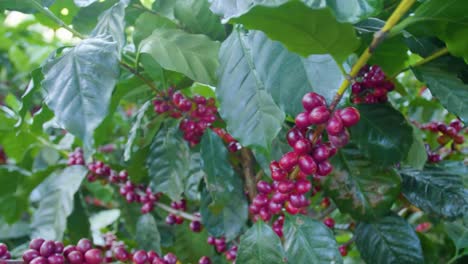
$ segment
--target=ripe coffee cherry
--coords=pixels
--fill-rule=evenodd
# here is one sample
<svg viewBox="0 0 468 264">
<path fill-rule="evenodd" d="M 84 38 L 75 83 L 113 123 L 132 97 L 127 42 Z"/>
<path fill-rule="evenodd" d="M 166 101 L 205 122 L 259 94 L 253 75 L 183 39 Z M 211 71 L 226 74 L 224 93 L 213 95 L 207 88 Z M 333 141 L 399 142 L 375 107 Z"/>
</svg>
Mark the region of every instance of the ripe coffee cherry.
<svg viewBox="0 0 468 264">
<path fill-rule="evenodd" d="M 326 105 L 326 102 L 324 97 L 316 93 L 311 92 L 304 95 L 302 99 L 302 104 L 305 110 L 308 111 L 312 111 L 315 107 Z"/>
<path fill-rule="evenodd" d="M 338 247 L 340 253 L 342 256 L 346 256 L 348 253 L 347 249 L 345 245 L 341 245 L 340 247 L 339 245 L 339 249 Z"/>
<path fill-rule="evenodd" d="M 84 238 L 79 240 L 77 245 L 76 248 L 78 250 L 83 254 L 85 253 L 92 248 L 92 244 L 90 240 Z"/>
<path fill-rule="evenodd" d="M 457 119 L 455 119 L 450 122 L 450 126 L 454 128 L 455 129 L 457 133 L 461 131 L 463 129 L 463 125 L 461 121 Z"/>
<path fill-rule="evenodd" d="M 317 174 L 320 176 L 325 176 L 331 173 L 333 169 L 333 168 L 330 162 L 328 161 L 323 161 L 318 164 Z"/>
<path fill-rule="evenodd" d="M 307 112 L 303 112 L 303 113 L 298 114 L 295 119 L 295 123 L 298 128 L 305 128 L 311 125 L 309 121 L 308 114 Z"/>
<path fill-rule="evenodd" d="M 210 235 L 207 239 L 207 243 L 210 245 L 215 245 L 216 241 L 215 243 L 216 240 L 215 237 L 211 236 Z"/>
<path fill-rule="evenodd" d="M 268 202 L 268 198 L 267 196 L 262 194 L 258 194 L 253 200 L 253 204 L 259 207 L 261 207 L 265 206 Z"/>
<path fill-rule="evenodd" d="M 282 208 L 282 204 L 276 203 L 274 201 L 270 201 L 268 205 L 268 207 L 271 212 L 271 213 L 276 214 L 280 213 Z"/>
<path fill-rule="evenodd" d="M 290 214 L 294 215 L 299 213 L 300 212 L 300 208 L 297 208 L 291 205 L 291 203 L 287 202 L 285 206 L 286 211 Z"/>
<path fill-rule="evenodd" d="M 249 207 L 249 212 L 253 215 L 258 214 L 260 210 L 261 207 L 258 207 L 258 206 L 254 204 L 250 204 Z"/>
<path fill-rule="evenodd" d="M 169 253 L 165 255 L 163 259 L 169 264 L 176 264 L 177 260 L 177 258 L 173 253 Z"/>
<path fill-rule="evenodd" d="M 202 228 L 202 226 L 200 222 L 201 221 L 192 221 L 190 224 L 190 229 L 194 232 L 198 233 L 201 232 Z"/>
<path fill-rule="evenodd" d="M 87 251 L 84 256 L 87 264 L 98 264 L 103 263 L 103 259 L 102 252 L 98 249 L 91 249 Z M 146 254 L 145 255 L 146 257 Z"/>
<path fill-rule="evenodd" d="M 77 250 L 75 246 L 71 245 L 69 245 L 65 247 L 63 251 L 64 256 L 68 256 L 69 253 L 73 251 L 76 251 Z"/>
<path fill-rule="evenodd" d="M 307 154 L 310 152 L 312 147 L 310 142 L 308 140 L 304 139 L 301 139 L 297 141 L 294 146 L 294 150 L 297 154 L 298 155 L 302 155 Z"/>
<path fill-rule="evenodd" d="M 40 256 L 36 258 L 31 261 L 30 264 L 48 264 L 48 262 L 46 258 L 41 256 Z M 73 264 L 75 264 L 74 262 Z"/>
<path fill-rule="evenodd" d="M 274 192 L 271 198 L 272 201 L 276 203 L 281 204 L 285 202 L 288 198 L 289 196 L 286 194 L 279 191 L 275 191 L 277 192 Z"/>
<path fill-rule="evenodd" d="M 199 260 L 198 264 L 212 264 L 211 259 L 209 257 L 205 256 L 204 256 Z"/>
<path fill-rule="evenodd" d="M 41 245 L 41 246 L 39 251 L 40 255 L 47 258 L 55 252 L 55 242 L 50 240 L 46 241 Z"/>
<path fill-rule="evenodd" d="M 328 217 L 328 218 L 325 219 L 323 223 L 328 227 L 330 228 L 334 228 L 335 223 L 333 219 Z"/>
<path fill-rule="evenodd" d="M 337 135 L 338 136 L 329 135 L 329 139 L 331 143 L 332 143 L 334 147 L 339 148 L 343 147 L 347 144 L 348 144 L 350 136 L 348 131 L 345 129 L 344 129 L 341 134 Z"/>
<path fill-rule="evenodd" d="M 284 194 L 288 194 L 289 193 L 293 190 L 295 186 L 293 181 L 289 180 L 287 180 L 280 182 L 278 185 L 278 191 Z"/>
<path fill-rule="evenodd" d="M 133 255 L 133 263 L 138 264 L 145 264 L 147 262 L 148 258 L 147 253 L 143 250 L 138 250 L 140 251 L 136 251 Z"/>
<path fill-rule="evenodd" d="M 82 253 L 80 252 L 82 251 L 75 250 L 77 251 L 73 251 L 68 254 L 67 259 L 70 264 L 82 264 L 84 262 L 84 258 Z"/>
<path fill-rule="evenodd" d="M 338 114 L 341 119 L 343 124 L 345 127 L 349 127 L 353 126 L 359 122 L 360 118 L 360 114 L 358 110 L 356 108 L 352 107 L 347 107 L 343 109 L 338 111 Z"/>
<path fill-rule="evenodd" d="M 316 171 L 317 170 L 317 166 L 314 160 L 311 156 L 307 155 L 304 155 L 300 157 L 298 162 L 300 170 L 304 173 L 308 175 L 314 174 Z"/>
<path fill-rule="evenodd" d="M 344 128 L 343 124 L 340 117 L 337 115 L 335 115 L 328 121 L 326 129 L 329 135 L 337 136 L 343 132 Z"/>
<path fill-rule="evenodd" d="M 23 260 L 26 264 L 30 263 L 34 258 L 39 257 L 39 252 L 37 250 L 31 249 L 29 249 L 25 251 L 22 256 Z M 0 255 L 4 255 L 5 254 L 0 254 Z"/>
<path fill-rule="evenodd" d="M 273 189 L 269 183 L 265 181 L 259 181 L 256 186 L 258 191 L 261 193 L 266 194 L 267 194 L 271 193 Z"/>
<path fill-rule="evenodd" d="M 321 162 L 328 159 L 331 155 L 330 150 L 326 145 L 318 145 L 313 151 L 313 157 L 316 162 Z"/>
<path fill-rule="evenodd" d="M 39 253 L 40 248 L 44 242 L 45 240 L 41 238 L 38 238 L 34 239 L 30 242 L 29 247 L 30 249 L 34 249 L 38 251 Z"/>
<path fill-rule="evenodd" d="M 327 122 L 330 117 L 330 112 L 326 106 L 318 106 L 311 111 L 308 116 L 310 124 L 317 125 Z"/>
<path fill-rule="evenodd" d="M 56 243 L 55 241 L 55 253 L 62 253 L 64 249 L 64 247 L 63 243 L 57 241 Z"/>
<path fill-rule="evenodd" d="M 0 257 L 4 256 L 8 251 L 8 246 L 7 248 L 6 244 L 2 243 L 0 243 Z"/>
<path fill-rule="evenodd" d="M 49 264 L 63 264 L 65 263 L 65 259 L 64 256 L 58 253 L 55 253 L 55 254 L 48 257 L 47 259 Z M 88 264 L 91 264 L 89 261 Z M 94 264 L 96 264 L 95 262 Z"/>
<path fill-rule="evenodd" d="M 312 184 L 307 180 L 297 180 L 295 184 L 295 191 L 299 194 L 304 194 L 310 191 Z"/>
<path fill-rule="evenodd" d="M 154 260 L 155 259 L 159 257 L 159 255 L 153 250 L 151 250 L 147 252 L 148 260 L 149 263 L 152 263 Z"/>
<path fill-rule="evenodd" d="M 287 135 L 287 139 L 288 143 L 291 147 L 294 147 L 295 143 L 300 139 L 304 138 L 304 137 L 301 132 L 298 128 L 292 128 L 292 129 L 288 131 Z"/>
<path fill-rule="evenodd" d="M 114 253 L 116 259 L 122 262 L 123 262 L 127 261 L 130 257 L 130 255 L 124 247 L 120 246 L 113 249 Z"/>
<path fill-rule="evenodd" d="M 259 214 L 261 218 L 264 222 L 266 222 L 270 220 L 272 215 L 271 214 L 268 210 L 269 209 L 263 208 L 261 208 L 259 212 Z"/>
<path fill-rule="evenodd" d="M 281 168 L 285 170 L 285 171 L 289 171 L 293 169 L 293 167 L 297 165 L 298 159 L 298 155 L 294 152 L 289 152 L 285 154 L 284 154 L 280 160 L 279 163 Z"/>
<path fill-rule="evenodd" d="M 289 202 L 293 207 L 300 208 L 308 205 L 308 201 L 307 199 L 304 195 L 300 194 L 292 194 L 289 199 Z"/>
</svg>

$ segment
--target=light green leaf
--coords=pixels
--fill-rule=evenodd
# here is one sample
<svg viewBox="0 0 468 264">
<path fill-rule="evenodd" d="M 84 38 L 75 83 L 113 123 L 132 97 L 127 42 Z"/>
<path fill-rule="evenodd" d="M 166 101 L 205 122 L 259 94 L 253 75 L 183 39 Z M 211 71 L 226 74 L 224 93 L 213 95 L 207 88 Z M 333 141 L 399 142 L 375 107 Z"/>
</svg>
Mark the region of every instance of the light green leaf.
<svg viewBox="0 0 468 264">
<path fill-rule="evenodd" d="M 142 40 L 150 36 L 154 30 L 159 28 L 176 29 L 177 25 L 169 19 L 163 16 L 155 15 L 149 12 L 145 12 L 138 17 L 135 23 L 135 30 L 133 34 L 133 38 L 135 46 L 139 46 Z"/>
<path fill-rule="evenodd" d="M 154 218 L 151 214 L 145 214 L 139 217 L 136 229 L 136 239 L 138 246 L 142 249 L 147 251 L 152 250 L 156 251 L 159 254 L 161 254 L 161 239 L 159 231 L 156 222 Z"/>
<path fill-rule="evenodd" d="M 62 56 L 49 62 L 43 67 L 44 79 L 42 83 L 45 93 L 45 101 L 49 108 L 54 112 L 58 122 L 71 133 L 83 140 L 86 146 L 90 148 L 93 138 L 93 132 L 106 116 L 110 102 L 111 96 L 119 74 L 119 67 L 117 47 L 116 43 L 97 38 L 90 38 L 82 41 L 75 47 L 64 52 Z"/>
<path fill-rule="evenodd" d="M 406 164 L 413 168 L 421 170 L 424 166 L 427 160 L 427 155 L 424 142 L 422 138 L 422 136 L 419 130 L 419 129 L 414 126 L 412 126 L 413 132 L 413 143 L 412 143 L 408 153 L 407 157 L 404 162 Z"/>
<path fill-rule="evenodd" d="M 125 26 L 125 20 L 124 22 L 126 4 L 119 2 L 101 14 L 98 19 L 98 23 L 89 37 L 93 37 L 107 39 L 110 37 L 113 41 L 117 42 L 117 46 L 119 47 L 119 54 L 124 46 L 126 41 L 124 32 Z"/>
<path fill-rule="evenodd" d="M 219 47 L 219 43 L 211 40 L 206 36 L 200 35 L 189 34 L 181 30 L 164 28 L 159 28 L 154 30 L 150 36 L 143 40 L 140 44 L 139 51 L 151 55 L 163 68 L 185 74 L 190 78 L 196 81 L 208 84 L 214 84 L 216 79 L 215 73 L 218 66 L 218 61 L 217 59 Z"/>
</svg>

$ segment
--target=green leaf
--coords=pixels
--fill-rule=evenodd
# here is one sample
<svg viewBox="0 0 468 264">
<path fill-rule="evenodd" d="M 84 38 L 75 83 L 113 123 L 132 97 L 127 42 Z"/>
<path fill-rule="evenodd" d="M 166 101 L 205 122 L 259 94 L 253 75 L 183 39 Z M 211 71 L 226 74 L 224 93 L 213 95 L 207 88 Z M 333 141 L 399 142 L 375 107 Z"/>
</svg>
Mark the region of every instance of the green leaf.
<svg viewBox="0 0 468 264">
<path fill-rule="evenodd" d="M 313 9 L 298 1 L 287 2 L 280 5 L 276 3 L 285 1 L 275 1 L 275 3 L 264 3 L 257 1 L 248 1 L 253 3 L 240 5 L 242 10 L 236 10 L 235 14 L 230 13 L 229 5 L 220 4 L 220 1 L 215 1 L 212 6 L 212 10 L 219 14 L 224 14 L 225 19 L 233 22 L 242 24 L 249 29 L 253 29 L 260 30 L 266 33 L 271 39 L 280 41 L 290 50 L 303 56 L 307 56 L 313 54 L 329 54 L 342 63 L 348 56 L 359 47 L 359 41 L 356 35 L 352 24 L 338 22 L 333 15 L 329 8 L 317 9 Z M 246 0 L 240 0 L 241 3 Z"/>
<path fill-rule="evenodd" d="M 187 0 L 183 1 L 175 1 L 174 14 L 175 16 L 190 32 L 200 34 L 205 34 L 209 36 L 214 40 L 223 40 L 226 36 L 226 34 L 223 26 L 220 22 L 220 19 L 210 11 L 209 6 L 208 0 Z"/>
<path fill-rule="evenodd" d="M 28 198 L 30 191 L 26 190 L 25 185 L 26 178 L 31 175 L 29 173 L 17 167 L 12 166 L 8 165 L 2 165 L 0 168 L 0 182 L 2 183 L 0 186 L 0 214 L 6 222 L 11 224 L 20 219 L 23 212 L 27 210 L 28 202 Z"/>
<path fill-rule="evenodd" d="M 445 222 L 444 225 L 446 231 L 448 235 L 453 241 L 457 250 L 465 248 L 468 248 L 468 225 L 466 217 L 464 218 L 466 219 L 455 221 L 457 222 Z"/>
<path fill-rule="evenodd" d="M 18 118 L 14 112 L 10 109 L 4 106 L 0 106 L 0 132 L 4 132 L 13 130 L 15 126 L 15 125 L 18 121 Z"/>
<path fill-rule="evenodd" d="M 39 90 L 40 92 L 41 85 L 42 84 L 40 84 L 43 79 L 42 69 L 40 68 L 39 68 L 32 71 L 31 74 L 32 79 L 23 95 L 22 94 L 21 101 L 21 108 L 19 112 L 20 116 L 24 118 L 29 112 L 33 106 L 33 102 L 34 96 Z"/>
<path fill-rule="evenodd" d="M 173 244 L 173 252 L 176 252 L 178 259 L 183 263 L 198 263 L 199 259 L 203 256 L 211 256 L 215 255 L 213 246 L 206 243 L 208 236 L 206 229 L 204 229 L 199 233 L 191 232 L 187 232 L 189 229 L 189 225 L 186 220 L 186 222 L 177 228 L 175 228 L 175 232 L 174 236 L 175 240 Z M 217 263 L 212 259 L 213 263 Z M 197 245 L 196 247 L 193 245 Z"/>
<path fill-rule="evenodd" d="M 156 251 L 159 254 L 161 254 L 161 247 L 160 243 L 161 239 L 159 231 L 156 222 L 154 218 L 151 214 L 145 214 L 139 217 L 136 229 L 136 240 L 139 247 L 140 248 L 147 251 L 152 250 Z"/>
<path fill-rule="evenodd" d="M 221 138 L 215 133 L 209 130 L 202 136 L 200 153 L 203 164 L 203 169 L 206 174 L 205 181 L 207 190 L 212 197 L 214 204 L 221 206 L 228 203 L 232 199 L 231 194 L 236 193 L 243 188 L 241 177 L 236 173 L 230 164 L 228 158 L 228 152 Z"/>
<path fill-rule="evenodd" d="M 29 235 L 30 231 L 29 224 L 25 221 L 19 221 L 13 224 L 7 224 L 4 220 L 0 218 L 0 239 L 3 240 L 14 239 L 24 237 Z"/>
<path fill-rule="evenodd" d="M 190 156 L 190 167 L 187 179 L 185 185 L 185 189 L 184 194 L 187 199 L 193 201 L 199 201 L 201 197 L 200 196 L 199 186 L 201 180 L 207 177 L 206 173 L 204 171 L 202 158 L 200 152 L 192 152 Z"/>
<path fill-rule="evenodd" d="M 25 155 L 30 149 L 38 146 L 36 137 L 24 126 L 16 131 L 12 131 L 1 138 L 0 141 L 8 157 L 14 159 L 18 164 L 24 159 Z M 16 139 L 21 138 L 21 141 Z"/>
<path fill-rule="evenodd" d="M 125 26 L 125 20 L 124 22 L 126 4 L 119 2 L 113 6 L 109 9 L 102 13 L 99 17 L 98 22 L 91 34 L 90 37 L 93 37 L 107 39 L 109 38 L 116 42 L 120 52 L 124 46 L 126 41 L 124 32 Z"/>
<path fill-rule="evenodd" d="M 449 111 L 460 117 L 464 123 L 468 123 L 468 106 L 466 103 L 468 100 L 468 84 L 466 84 L 454 73 L 440 68 L 435 64 L 430 64 L 428 65 L 420 66 L 412 69 L 417 78 L 422 82 L 426 83 L 432 94 L 439 99 L 440 103 Z"/>
<path fill-rule="evenodd" d="M 85 201 L 84 201 L 80 192 L 76 192 L 74 196 L 74 202 L 73 209 L 72 213 L 68 216 L 67 221 L 67 234 L 69 238 L 72 243 L 77 243 L 81 238 L 86 237 L 92 237 L 90 232 L 91 228 L 90 224 L 89 215 L 85 206 Z"/>
<path fill-rule="evenodd" d="M 128 139 L 125 145 L 124 154 L 124 161 L 126 161 L 130 160 L 133 145 L 136 138 L 141 125 L 142 120 L 145 115 L 145 113 L 151 105 L 151 101 L 148 101 L 142 105 L 138 111 L 134 122 L 132 126 L 128 135 Z"/>
<path fill-rule="evenodd" d="M 74 0 L 75 4 L 80 7 L 86 7 L 99 0 Z"/>
<path fill-rule="evenodd" d="M 45 91 L 45 101 L 49 108 L 54 111 L 56 117 L 58 122 L 71 133 L 83 140 L 86 146 L 90 148 L 93 138 L 93 133 L 105 117 L 107 113 L 113 89 L 119 75 L 117 46 L 115 42 L 110 42 L 106 40 L 97 38 L 90 38 L 82 41 L 75 47 L 64 52 L 62 56 L 47 63 L 43 68 L 44 78 L 42 85 Z"/>
<path fill-rule="evenodd" d="M 177 201 L 181 199 L 181 195 L 184 190 L 184 183 L 187 177 L 190 163 L 189 162 L 190 155 L 188 145 L 178 133 L 178 127 L 168 122 L 167 122 L 161 130 L 157 133 L 152 142 L 149 155 L 147 158 L 147 166 L 153 191 L 158 192 L 162 192 L 168 195 L 173 200 Z"/>
<path fill-rule="evenodd" d="M 33 231 L 31 237 L 39 237 L 52 240 L 62 240 L 63 234 L 66 228 L 67 218 L 73 211 L 74 195 L 78 190 L 82 181 L 85 177 L 87 173 L 87 169 L 82 166 L 71 166 L 62 171 L 58 171 L 46 179 L 38 188 L 41 188 L 43 192 L 40 198 L 39 207 L 33 215 L 32 220 L 31 227 Z"/>
<path fill-rule="evenodd" d="M 259 220 L 248 230 L 240 237 L 240 242 L 236 262 L 246 264 L 256 264 L 287 263 L 286 256 L 280 240 L 279 238 L 267 224 L 260 220 Z"/>
<path fill-rule="evenodd" d="M 312 7 L 324 7 L 326 6 L 330 8 L 338 21 L 344 22 L 355 23 L 372 16 L 379 14 L 383 8 L 384 0 L 321 0 L 309 2 L 311 1 L 302 1 Z"/>
<path fill-rule="evenodd" d="M 381 166 L 386 166 L 395 164 L 405 159 L 413 141 L 413 133 L 412 128 L 401 113 L 388 104 L 376 104 L 364 105 L 357 106 L 361 116 L 359 123 L 350 129 L 353 141 L 357 143 L 364 155 Z"/>
<path fill-rule="evenodd" d="M 312 264 L 339 263 L 344 263 L 338 249 L 338 245 L 333 234 L 333 232 L 322 223 L 307 216 L 297 215 L 299 216 L 287 216 L 284 225 L 284 245 L 289 263 L 308 263 Z"/>
<path fill-rule="evenodd" d="M 0 3 L 0 10 L 14 10 L 19 11 L 25 13 L 35 13 L 38 11 L 37 10 L 33 4 L 28 0 L 28 1 L 9 0 L 5 0 L 1 2 Z M 53 4 L 55 0 L 37 0 L 42 6 L 47 7 Z"/>
<path fill-rule="evenodd" d="M 402 192 L 409 201 L 419 208 L 424 211 L 442 218 L 451 219 L 461 216 L 468 211 L 468 191 L 463 188 L 462 180 L 459 174 L 448 169 L 439 168 L 434 166 L 426 166 L 423 170 L 405 169 L 399 171 L 403 178 Z"/>
<path fill-rule="evenodd" d="M 134 44 L 138 47 L 142 40 L 150 36 L 154 30 L 159 28 L 176 29 L 177 25 L 169 19 L 163 16 L 155 15 L 149 12 L 145 12 L 138 17 L 135 23 L 135 30 L 133 36 Z"/>
<path fill-rule="evenodd" d="M 272 96 L 267 92 L 266 88 L 254 66 L 253 62 L 252 43 L 249 39 L 252 35 L 244 35 L 236 29 L 225 42 L 224 41 L 220 51 L 219 85 L 216 90 L 217 98 L 220 104 L 220 113 L 227 124 L 227 129 L 231 135 L 237 139 L 244 146 L 257 148 L 263 151 L 269 151 L 271 143 L 278 133 L 284 120 L 285 115 L 274 102 Z"/>
<path fill-rule="evenodd" d="M 427 155 L 424 142 L 420 131 L 417 127 L 413 126 L 412 125 L 413 133 L 413 143 L 412 143 L 408 153 L 407 157 L 404 162 L 406 164 L 413 168 L 421 170 L 424 166 L 427 160 Z"/>
<path fill-rule="evenodd" d="M 355 148 L 348 147 L 340 150 L 337 156 L 332 160 L 335 168 L 331 175 L 323 179 L 326 192 L 336 203 L 341 212 L 348 213 L 355 218 L 360 220 L 375 219 L 387 214 L 400 192 L 401 179 L 397 172 L 391 168 L 383 168 L 374 164 Z"/>
<path fill-rule="evenodd" d="M 213 199 L 211 194 L 206 190 L 202 190 L 201 199 L 200 211 L 202 219 L 202 223 L 210 234 L 216 237 L 225 236 L 228 241 L 229 241 L 237 237 L 244 228 L 248 217 L 248 205 L 242 189 L 238 189 L 230 192 L 229 196 L 230 200 L 226 201 L 221 206 L 218 201 L 215 209 L 213 205 L 215 201 Z"/>
<path fill-rule="evenodd" d="M 181 30 L 164 28 L 159 28 L 154 30 L 150 36 L 143 40 L 140 44 L 139 51 L 142 53 L 147 53 L 153 57 L 163 68 L 182 73 L 196 81 L 208 84 L 214 84 L 216 80 L 215 72 L 218 66 L 218 61 L 217 59 L 219 47 L 219 43 L 211 40 L 206 36 L 200 35 L 189 34 Z"/>
<path fill-rule="evenodd" d="M 362 259 L 367 263 L 392 264 L 419 264 L 424 263 L 423 255 L 420 242 L 418 237 L 411 226 L 402 218 L 398 216 L 387 216 L 375 222 L 370 223 L 360 222 L 357 226 L 355 232 L 356 240 L 356 244 L 361 254 Z"/>
<path fill-rule="evenodd" d="M 109 9 L 115 4 L 119 2 L 119 0 L 108 0 L 104 1 L 96 1 L 90 5 L 85 7 L 80 8 L 80 9 L 73 19 L 72 23 L 75 30 L 76 30 L 82 34 L 87 34 L 91 33 L 97 24 L 99 15 L 105 11 Z"/>
<path fill-rule="evenodd" d="M 400 35 L 389 39 L 381 43 L 375 51 L 368 63 L 371 65 L 379 65 L 382 69 L 388 76 L 392 76 L 400 72 L 405 66 L 409 58 L 407 45 L 404 41 L 404 37 Z"/>
<path fill-rule="evenodd" d="M 75 16 L 79 9 L 73 2 L 73 0 L 62 0 L 58 1 L 55 1 L 52 5 L 47 8 L 66 24 L 71 24 L 73 17 Z M 44 14 L 40 12 L 34 15 L 37 20 L 42 24 L 46 26 L 55 30 L 59 29 L 61 26 Z M 61 12 L 67 10 L 66 14 Z M 31 0 L 27 0 L 22 2 L 27 2 Z"/>
</svg>

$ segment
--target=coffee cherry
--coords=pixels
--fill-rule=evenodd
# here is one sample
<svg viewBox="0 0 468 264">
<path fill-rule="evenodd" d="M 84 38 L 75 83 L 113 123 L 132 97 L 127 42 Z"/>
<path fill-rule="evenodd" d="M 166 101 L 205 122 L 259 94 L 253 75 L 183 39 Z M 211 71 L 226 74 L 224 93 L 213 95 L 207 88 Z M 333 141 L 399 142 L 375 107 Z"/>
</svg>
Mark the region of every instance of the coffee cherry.
<svg viewBox="0 0 468 264">
<path fill-rule="evenodd" d="M 288 198 L 288 195 L 284 193 L 277 191 L 275 192 L 274 192 L 271 198 L 272 201 L 276 203 L 281 204 L 285 202 Z"/>
<path fill-rule="evenodd" d="M 33 259 L 37 258 L 40 255 L 38 251 L 33 249 L 29 249 L 25 251 L 22 256 L 23 260 L 25 263 L 26 264 L 30 263 Z M 5 254 L 0 254 L 0 256 L 3 256 Z"/>
<path fill-rule="evenodd" d="M 114 250 L 113 250 L 115 258 L 120 261 L 123 262 L 127 261 L 130 257 L 130 255 L 124 247 L 121 246 L 114 248 Z"/>
<path fill-rule="evenodd" d="M 308 114 L 307 112 L 303 112 L 303 113 L 298 114 L 295 119 L 295 123 L 298 128 L 305 128 L 311 125 L 311 123 L 309 121 Z"/>
<path fill-rule="evenodd" d="M 147 253 L 143 250 L 138 250 L 140 251 L 136 251 L 133 255 L 133 259 L 132 257 L 133 263 L 138 264 L 145 264 L 147 262 L 148 258 Z"/>
<path fill-rule="evenodd" d="M 169 253 L 165 255 L 163 259 L 169 264 L 176 264 L 177 260 L 177 258 L 173 253 Z"/>
<path fill-rule="evenodd" d="M 337 136 L 343 132 L 344 128 L 344 126 L 342 122 L 340 117 L 337 115 L 335 115 L 328 121 L 326 129 L 328 134 L 330 135 Z"/>
<path fill-rule="evenodd" d="M 327 122 L 330 116 L 330 112 L 327 108 L 326 106 L 318 106 L 311 111 L 308 116 L 309 122 L 310 124 L 317 125 Z"/>
<path fill-rule="evenodd" d="M 32 264 L 48 264 L 48 262 L 46 258 L 41 256 L 35 258 L 29 263 Z M 74 264 L 78 264 L 76 263 L 71 263 Z"/>
<path fill-rule="evenodd" d="M 268 182 L 264 181 L 259 181 L 256 186 L 258 191 L 261 193 L 266 194 L 268 194 L 272 192 L 272 188 L 270 184 Z"/>
<path fill-rule="evenodd" d="M 212 264 L 211 259 L 209 257 L 205 256 L 201 257 L 198 263 L 199 264 Z"/>
<path fill-rule="evenodd" d="M 65 259 L 64 256 L 58 253 L 55 253 L 55 254 L 48 257 L 47 260 L 49 264 L 63 264 L 65 263 Z M 90 262 L 87 263 L 91 264 Z M 98 263 L 93 263 L 96 264 Z"/>
<path fill-rule="evenodd" d="M 287 204 L 286 202 L 285 208 L 288 213 L 292 215 L 298 214 L 300 212 L 300 208 L 297 208 L 291 205 L 292 204 L 288 202 Z"/>
<path fill-rule="evenodd" d="M 75 246 L 71 245 L 69 245 L 65 247 L 63 251 L 63 255 L 66 256 L 68 256 L 69 253 L 73 251 L 76 251 L 77 250 Z"/>
<path fill-rule="evenodd" d="M 8 251 L 8 246 L 7 248 L 6 244 L 2 243 L 0 243 L 0 257 L 4 256 Z"/>
<path fill-rule="evenodd" d="M 295 186 L 293 181 L 290 180 L 286 180 L 279 183 L 277 189 L 278 191 L 284 194 L 288 194 L 289 193 L 293 190 Z"/>
<path fill-rule="evenodd" d="M 300 208 L 308 205 L 308 201 L 307 199 L 304 195 L 300 194 L 292 194 L 289 199 L 289 202 L 293 207 Z"/>
<path fill-rule="evenodd" d="M 252 203 L 257 206 L 260 207 L 261 207 L 265 206 L 268 202 L 268 197 L 266 195 L 262 194 L 259 194 L 254 198 Z"/>
<path fill-rule="evenodd" d="M 280 160 L 279 163 L 280 167 L 286 171 L 289 171 L 293 169 L 293 167 L 297 165 L 298 159 L 298 155 L 294 152 L 289 152 L 285 154 L 284 154 Z"/>
<path fill-rule="evenodd" d="M 344 129 L 341 134 L 337 135 L 338 136 L 329 135 L 329 139 L 331 143 L 332 143 L 334 147 L 339 148 L 343 147 L 347 144 L 348 144 L 350 136 L 348 131 L 345 129 Z"/>
<path fill-rule="evenodd" d="M 268 210 L 269 209 L 263 208 L 261 208 L 259 212 L 260 218 L 265 222 L 269 221 L 270 220 L 272 216 Z"/>
<path fill-rule="evenodd" d="M 326 226 L 330 228 L 334 228 L 335 223 L 333 219 L 328 217 L 329 218 L 325 218 L 323 222 Z"/>
<path fill-rule="evenodd" d="M 148 262 L 151 263 L 155 260 L 154 259 L 158 258 L 160 256 L 153 250 L 151 250 L 147 252 Z"/>
<path fill-rule="evenodd" d="M 31 241 L 29 245 L 29 248 L 32 249 L 34 249 L 39 252 L 40 248 L 41 247 L 45 240 L 41 238 L 37 238 L 32 240 Z"/>
<path fill-rule="evenodd" d="M 455 119 L 450 122 L 450 127 L 453 127 L 456 131 L 458 133 L 463 129 L 463 125 L 461 121 L 457 119 Z"/>
<path fill-rule="evenodd" d="M 207 239 L 207 243 L 211 245 L 215 245 L 215 241 L 216 241 L 215 237 L 211 236 L 210 235 Z"/>
<path fill-rule="evenodd" d="M 304 137 L 300 131 L 300 130 L 296 128 L 292 128 L 292 129 L 288 131 L 287 135 L 287 139 L 288 143 L 291 147 L 294 147 L 295 143 L 299 140 L 303 138 L 305 138 Z"/>
<path fill-rule="evenodd" d="M 314 174 L 316 171 L 317 170 L 317 166 L 314 160 L 311 156 L 307 155 L 304 155 L 300 157 L 298 162 L 300 170 L 304 173 L 308 175 Z"/>
<path fill-rule="evenodd" d="M 84 262 L 84 258 L 82 252 L 77 250 L 78 251 L 73 251 L 68 254 L 67 259 L 68 260 L 70 264 L 82 264 Z"/>
<path fill-rule="evenodd" d="M 342 122 L 345 127 L 350 127 L 355 125 L 359 122 L 360 118 L 360 114 L 358 110 L 356 108 L 352 107 L 347 107 L 337 112 L 339 116 L 340 117 Z"/>
<path fill-rule="evenodd" d="M 201 232 L 202 228 L 202 226 L 200 222 L 198 221 L 192 221 L 190 224 L 190 229 L 194 232 L 198 233 Z"/>
<path fill-rule="evenodd" d="M 304 194 L 310 191 L 312 184 L 307 180 L 297 180 L 295 184 L 295 191 L 299 194 Z"/>
<path fill-rule="evenodd" d="M 331 173 L 333 169 L 333 168 L 330 162 L 328 161 L 323 161 L 318 164 L 317 174 L 320 176 L 325 176 Z"/>
<path fill-rule="evenodd" d="M 83 238 L 84 239 L 80 239 L 77 244 L 76 249 L 82 253 L 83 254 L 84 254 L 89 250 L 92 248 L 92 244 L 90 240 Z"/>
<path fill-rule="evenodd" d="M 308 154 L 311 150 L 311 144 L 308 140 L 304 139 L 301 139 L 297 141 L 294 146 L 294 151 L 298 154 L 296 155 L 301 155 Z"/>
<path fill-rule="evenodd" d="M 305 110 L 307 111 L 311 111 L 315 108 L 319 106 L 323 106 L 326 105 L 326 101 L 324 97 L 316 93 L 311 92 L 304 95 L 302 99 L 302 104 Z"/>
<path fill-rule="evenodd" d="M 57 241 L 56 243 L 55 241 L 55 253 L 62 253 L 64 249 L 64 247 L 63 243 Z"/>
<path fill-rule="evenodd" d="M 331 149 L 324 145 L 318 145 L 313 151 L 313 157 L 316 162 L 321 162 L 327 160 L 331 155 L 330 150 Z"/>
<path fill-rule="evenodd" d="M 345 245 L 341 245 L 340 247 L 339 245 L 339 249 L 338 247 L 340 253 L 342 256 L 346 256 L 348 253 L 347 249 Z"/>
<path fill-rule="evenodd" d="M 46 241 L 41 245 L 41 246 L 39 251 L 40 255 L 47 258 L 55 252 L 55 242 L 50 240 Z"/>
<path fill-rule="evenodd" d="M 268 205 L 268 207 L 271 212 L 271 213 L 276 214 L 280 213 L 282 208 L 282 204 L 276 203 L 274 201 L 270 201 Z"/>
</svg>

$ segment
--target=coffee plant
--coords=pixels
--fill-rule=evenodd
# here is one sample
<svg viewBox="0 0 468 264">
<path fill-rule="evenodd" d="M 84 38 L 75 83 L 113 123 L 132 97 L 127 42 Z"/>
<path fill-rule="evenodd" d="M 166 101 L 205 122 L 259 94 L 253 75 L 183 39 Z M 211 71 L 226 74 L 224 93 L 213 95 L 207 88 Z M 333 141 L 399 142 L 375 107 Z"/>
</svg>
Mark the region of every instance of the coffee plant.
<svg viewBox="0 0 468 264">
<path fill-rule="evenodd" d="M 321 264 L 330 263 L 409 264 L 468 263 L 468 127 L 468 3 L 464 0 L 124 0 L 0 0 L 0 264 L 89 264 L 112 263 L 157 264 Z"/>
</svg>

